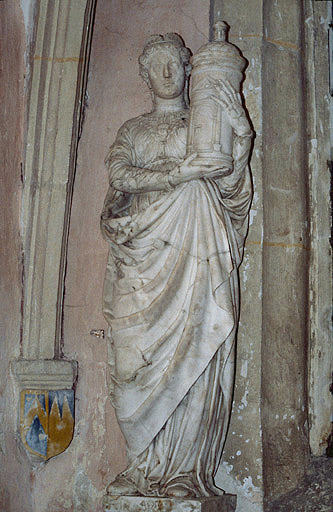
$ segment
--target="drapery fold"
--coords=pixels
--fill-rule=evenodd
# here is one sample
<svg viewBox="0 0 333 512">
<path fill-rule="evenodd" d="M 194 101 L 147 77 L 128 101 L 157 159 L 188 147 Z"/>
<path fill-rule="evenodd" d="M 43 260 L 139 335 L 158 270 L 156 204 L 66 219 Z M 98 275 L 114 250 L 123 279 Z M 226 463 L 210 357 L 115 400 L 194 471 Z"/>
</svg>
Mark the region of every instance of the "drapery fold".
<svg viewBox="0 0 333 512">
<path fill-rule="evenodd" d="M 235 164 L 236 172 L 219 179 L 197 179 L 171 188 L 164 176 L 185 157 L 188 111 L 165 115 L 148 114 L 127 122 L 120 130 L 106 160 L 110 176 L 110 187 L 102 216 L 102 231 L 110 246 L 103 296 L 103 311 L 109 325 L 111 392 L 118 421 L 127 443 L 129 465 L 122 474 L 143 495 L 166 496 L 176 488 L 182 488 L 188 496 L 210 496 L 222 492 L 214 486 L 214 478 L 224 445 L 231 409 L 234 374 L 235 340 L 239 312 L 238 267 L 241 261 L 252 193 L 249 169 Z"/>
<path fill-rule="evenodd" d="M 114 383 L 114 401 L 118 419 L 127 441 L 130 453 L 138 454 L 145 449 L 163 426 L 194 383 L 198 379 L 222 344 L 234 343 L 232 333 L 238 317 L 238 291 L 234 290 L 232 274 L 236 272 L 239 255 L 234 254 L 237 243 L 233 231 L 227 232 L 225 216 L 216 185 L 209 180 L 195 180 L 166 193 L 143 212 L 130 216 L 108 220 L 108 225 L 112 238 L 112 250 L 110 254 L 110 278 L 105 289 L 110 291 L 104 295 L 104 311 L 112 326 L 112 344 L 115 356 Z M 230 352 L 230 348 L 226 347 L 225 352 Z"/>
</svg>

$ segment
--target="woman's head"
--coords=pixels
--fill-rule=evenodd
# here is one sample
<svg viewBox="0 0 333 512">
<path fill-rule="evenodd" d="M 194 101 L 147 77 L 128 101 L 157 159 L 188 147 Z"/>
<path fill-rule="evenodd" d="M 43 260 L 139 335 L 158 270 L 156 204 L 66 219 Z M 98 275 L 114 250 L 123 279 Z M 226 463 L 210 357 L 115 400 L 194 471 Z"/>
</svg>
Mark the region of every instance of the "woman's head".
<svg viewBox="0 0 333 512">
<path fill-rule="evenodd" d="M 160 35 L 153 35 L 147 40 L 142 54 L 139 58 L 140 71 L 140 75 L 152 90 L 154 94 L 163 98 L 171 98 L 182 93 L 186 84 L 191 71 L 191 66 L 189 62 L 191 54 L 190 50 L 186 48 L 181 37 L 174 33 L 169 33 L 164 36 Z"/>
</svg>

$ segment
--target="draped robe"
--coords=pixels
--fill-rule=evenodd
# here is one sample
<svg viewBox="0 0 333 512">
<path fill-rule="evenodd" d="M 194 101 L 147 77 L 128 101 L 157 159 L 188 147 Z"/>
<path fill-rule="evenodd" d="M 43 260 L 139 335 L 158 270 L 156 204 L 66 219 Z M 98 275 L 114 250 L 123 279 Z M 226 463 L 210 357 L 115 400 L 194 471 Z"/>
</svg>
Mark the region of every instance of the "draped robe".
<svg viewBox="0 0 333 512">
<path fill-rule="evenodd" d="M 110 246 L 104 289 L 104 314 L 109 326 L 112 397 L 118 421 L 127 443 L 129 464 L 123 474 L 144 495 L 165 496 L 174 488 L 181 488 L 193 496 L 208 496 L 222 493 L 213 483 L 220 459 L 229 422 L 234 376 L 235 337 L 239 315 L 238 267 L 241 261 L 251 195 L 251 182 L 244 152 L 238 150 L 233 173 L 227 177 L 216 179 L 202 178 L 171 187 L 166 173 L 185 157 L 188 110 L 161 115 L 155 112 L 127 121 L 120 130 L 106 158 L 110 182 L 102 218 L 102 230 Z M 235 144 L 242 145 L 242 139 L 236 137 Z"/>
</svg>

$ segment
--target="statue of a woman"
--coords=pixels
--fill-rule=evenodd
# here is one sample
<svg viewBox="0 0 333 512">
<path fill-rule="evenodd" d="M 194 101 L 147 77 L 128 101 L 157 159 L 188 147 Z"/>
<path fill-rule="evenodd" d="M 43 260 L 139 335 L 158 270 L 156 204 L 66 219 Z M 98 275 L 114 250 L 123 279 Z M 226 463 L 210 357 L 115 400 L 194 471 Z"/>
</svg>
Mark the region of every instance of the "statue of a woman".
<svg viewBox="0 0 333 512">
<path fill-rule="evenodd" d="M 249 152 L 251 132 L 240 98 L 229 84 L 216 83 L 216 101 L 222 105 L 235 132 L 233 172 L 225 177 L 226 169 L 190 165 L 196 154 L 185 158 L 188 115 L 187 86 L 190 72 L 189 53 L 179 35 L 150 36 L 139 59 L 141 75 L 151 89 L 153 101 L 152 112 L 127 121 L 120 129 L 106 159 L 110 184 L 102 216 L 102 231 L 110 246 L 104 289 L 104 314 L 110 327 L 110 359 L 113 402 L 121 429 L 126 439 L 129 465 L 108 488 L 108 494 L 153 496 L 198 497 L 224 494 L 213 482 L 220 459 L 229 421 L 234 375 L 235 336 L 239 314 L 238 269 L 241 259 L 251 197 L 251 180 L 246 163 Z"/>
</svg>

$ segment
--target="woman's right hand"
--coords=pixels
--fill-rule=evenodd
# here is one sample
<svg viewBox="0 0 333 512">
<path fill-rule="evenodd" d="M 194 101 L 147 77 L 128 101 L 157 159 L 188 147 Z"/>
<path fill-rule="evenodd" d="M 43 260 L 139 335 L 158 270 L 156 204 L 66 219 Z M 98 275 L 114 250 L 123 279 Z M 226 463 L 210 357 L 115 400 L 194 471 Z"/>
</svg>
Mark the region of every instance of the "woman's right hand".
<svg viewBox="0 0 333 512">
<path fill-rule="evenodd" d="M 226 169 L 216 166 L 209 165 L 205 166 L 192 165 L 192 161 L 197 157 L 197 153 L 194 153 L 184 159 L 184 161 L 169 172 L 169 181 L 170 185 L 175 186 L 196 179 L 205 178 L 215 178 L 219 177 L 224 174 Z"/>
</svg>

